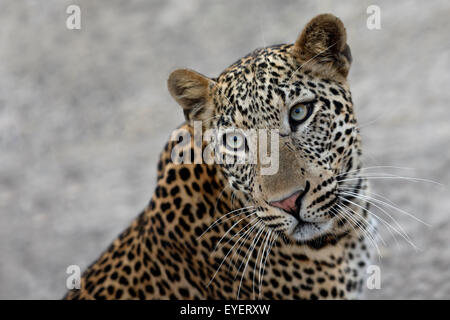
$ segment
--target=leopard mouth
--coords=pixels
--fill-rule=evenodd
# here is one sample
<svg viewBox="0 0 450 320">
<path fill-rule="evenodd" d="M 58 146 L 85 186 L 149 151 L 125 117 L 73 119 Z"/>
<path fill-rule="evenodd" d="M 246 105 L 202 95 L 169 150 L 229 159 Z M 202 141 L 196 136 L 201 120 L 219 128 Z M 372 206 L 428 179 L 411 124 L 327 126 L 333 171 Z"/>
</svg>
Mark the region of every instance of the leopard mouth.
<svg viewBox="0 0 450 320">
<path fill-rule="evenodd" d="M 307 181 L 303 190 L 298 190 L 292 193 L 288 196 L 282 199 L 268 202 L 271 207 L 283 213 L 286 218 L 287 215 L 287 223 L 281 224 L 275 224 L 278 230 L 283 232 L 290 238 L 298 242 L 302 242 L 311 240 L 326 234 L 332 227 L 333 223 L 333 218 L 323 221 L 308 221 L 302 218 L 301 214 L 304 195 L 310 190 L 310 183 Z"/>
<path fill-rule="evenodd" d="M 323 222 L 312 222 L 304 220 L 297 215 L 296 218 L 292 217 L 291 212 L 287 212 L 281 209 L 278 209 L 282 212 L 287 213 L 291 216 L 290 222 L 287 223 L 270 225 L 269 226 L 282 233 L 285 234 L 286 237 L 291 239 L 298 243 L 304 243 L 308 241 L 316 239 L 328 233 L 332 227 L 333 223 L 333 219 Z"/>
<path fill-rule="evenodd" d="M 294 228 L 292 232 L 293 233 L 298 232 L 304 229 L 305 228 L 312 226 L 313 226 L 318 223 L 315 223 L 306 221 L 300 218 L 301 219 L 298 219 L 297 223 Z"/>
<path fill-rule="evenodd" d="M 288 199 L 288 197 L 281 207 L 278 202 L 274 204 L 270 203 L 271 206 L 284 213 L 289 215 L 290 221 L 287 226 L 285 224 L 283 227 L 283 232 L 290 238 L 298 242 L 304 242 L 312 240 L 322 236 L 328 232 L 331 228 L 333 223 L 333 219 L 326 221 L 317 222 L 307 221 L 303 219 L 300 214 L 301 205 L 291 205 L 295 203 L 299 204 L 299 201 L 293 201 L 293 199 Z M 299 193 L 297 192 L 290 196 L 291 198 L 299 197 Z"/>
<path fill-rule="evenodd" d="M 295 218 L 295 224 L 293 230 L 290 232 L 293 233 L 300 231 L 306 227 L 312 226 L 316 223 L 310 222 L 302 219 L 300 215 L 300 207 L 297 205 L 292 205 L 284 207 L 280 207 L 271 203 L 270 204 L 271 206 L 276 208 L 291 216 Z M 297 192 L 291 197 L 295 197 L 299 194 Z"/>
<path fill-rule="evenodd" d="M 303 242 L 315 239 L 324 235 L 328 233 L 330 229 L 333 222 L 331 220 L 326 222 L 312 222 L 300 221 L 291 229 L 293 230 L 289 232 L 289 236 L 294 239 L 298 242 Z"/>
</svg>

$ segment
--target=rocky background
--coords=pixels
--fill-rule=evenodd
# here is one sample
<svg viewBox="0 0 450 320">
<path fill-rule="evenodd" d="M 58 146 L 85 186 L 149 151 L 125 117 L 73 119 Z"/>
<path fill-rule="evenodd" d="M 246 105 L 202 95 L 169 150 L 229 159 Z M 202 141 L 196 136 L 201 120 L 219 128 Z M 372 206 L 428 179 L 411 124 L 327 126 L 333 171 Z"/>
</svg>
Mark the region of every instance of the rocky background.
<svg viewBox="0 0 450 320">
<path fill-rule="evenodd" d="M 373 1 L 290 1 L 127 0 L 45 0 L 1 0 L 0 5 L 0 299 L 58 299 L 65 293 L 66 267 L 72 264 L 85 268 L 138 213 L 146 204 L 153 192 L 158 154 L 172 129 L 183 121 L 182 112 L 166 91 L 166 79 L 172 70 L 179 67 L 188 67 L 210 76 L 216 76 L 228 65 L 257 47 L 294 41 L 306 22 L 318 13 L 330 12 L 340 17 L 346 26 L 354 60 L 349 77 L 356 109 L 362 131 L 367 166 L 395 166 L 403 169 L 380 168 L 375 171 L 436 180 L 444 185 L 397 179 L 373 181 L 373 191 L 389 198 L 400 208 L 413 214 L 431 226 L 426 226 L 398 211 L 390 210 L 409 234 L 416 248 L 397 235 L 393 237 L 384 227 L 380 228 L 386 244 L 381 244 L 381 289 L 368 291 L 367 297 L 371 299 L 450 298 L 450 198 L 447 186 L 450 181 L 450 89 L 450 1 L 376 1 L 381 10 L 381 30 L 369 30 L 366 25 L 368 7 Z M 71 4 L 80 5 L 82 13 L 82 30 L 66 29 L 66 7 Z"/>
</svg>

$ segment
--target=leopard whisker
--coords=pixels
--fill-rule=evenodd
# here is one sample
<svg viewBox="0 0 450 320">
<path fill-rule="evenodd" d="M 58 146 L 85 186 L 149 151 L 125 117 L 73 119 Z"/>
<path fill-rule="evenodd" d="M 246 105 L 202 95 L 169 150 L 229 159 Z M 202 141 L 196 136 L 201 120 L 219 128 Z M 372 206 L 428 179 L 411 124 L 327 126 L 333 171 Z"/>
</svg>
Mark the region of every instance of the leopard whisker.
<svg viewBox="0 0 450 320">
<path fill-rule="evenodd" d="M 220 239 L 216 245 L 214 249 L 214 252 L 217 249 L 223 239 L 228 235 L 230 231 L 242 221 L 247 218 L 257 213 L 256 212 L 256 211 L 251 214 L 245 217 L 240 219 L 231 226 Z"/>
<path fill-rule="evenodd" d="M 350 173 L 354 174 L 353 172 L 368 170 L 377 169 L 395 169 L 410 170 L 414 170 L 414 168 L 405 167 L 393 166 L 371 166 L 369 167 L 363 167 L 347 171 L 342 173 L 338 175 L 335 176 L 338 177 L 346 175 L 347 175 Z"/>
<path fill-rule="evenodd" d="M 345 209 L 345 210 L 349 209 L 351 213 L 350 213 L 347 211 L 346 211 L 349 215 L 349 217 L 353 217 L 352 216 L 351 212 L 352 213 L 367 222 L 367 220 L 363 217 L 358 212 L 354 210 L 350 207 L 341 202 L 341 204 Z M 387 228 L 387 229 L 390 233 L 392 236 L 392 237 L 396 239 L 394 234 L 390 228 Z M 382 240 L 383 245 L 386 245 L 386 243 L 379 233 L 377 236 Z M 377 215 L 376 219 L 379 220 Z M 372 213 L 368 213 L 373 215 L 375 215 Z M 374 239 L 375 241 L 375 238 Z"/>
<path fill-rule="evenodd" d="M 251 258 L 251 256 L 256 246 L 256 245 L 260 238 L 261 233 L 265 230 L 263 229 L 267 227 L 265 225 L 264 223 L 261 227 L 261 228 L 255 236 L 255 237 L 250 246 L 250 251 L 249 249 L 247 261 L 242 272 L 240 283 L 238 289 L 237 296 L 237 300 L 239 300 L 239 297 L 243 279 L 249 262 Z M 239 271 L 241 267 L 240 266 L 238 271 Z"/>
<path fill-rule="evenodd" d="M 207 288 L 210 285 L 216 276 L 221 267 L 226 260 L 226 259 L 231 252 L 234 247 L 238 242 L 237 240 L 229 250 L 225 256 L 222 260 L 220 264 L 209 282 L 206 286 Z M 247 224 L 244 228 L 248 225 L 252 223 L 252 222 L 257 220 L 260 218 L 255 218 Z M 252 228 L 256 227 L 258 224 L 262 222 L 263 221 L 259 221 L 255 223 L 255 224 Z M 229 241 L 231 241 L 232 238 L 238 234 L 238 233 L 232 237 Z"/>
<path fill-rule="evenodd" d="M 377 235 L 370 232 L 367 228 L 370 224 L 368 220 L 361 216 L 360 214 L 353 210 L 349 207 L 341 203 L 341 205 L 337 204 L 337 205 L 341 210 L 339 213 L 336 209 L 335 211 L 337 214 L 341 213 L 344 217 L 350 224 L 354 231 L 357 233 L 355 226 L 370 240 L 371 240 L 374 246 L 374 247 L 379 248 L 376 244 L 376 237 Z M 357 220 L 353 215 L 355 215 L 365 222 L 368 224 L 363 224 L 362 222 Z M 384 239 L 380 236 L 379 236 L 383 244 L 385 245 L 385 243 Z M 346 210 L 351 210 L 352 214 Z"/>
<path fill-rule="evenodd" d="M 246 212 L 247 211 L 252 211 L 250 209 L 254 208 L 254 206 L 247 206 L 249 207 L 240 208 L 232 211 L 220 217 L 213 222 L 201 235 L 197 237 L 197 241 L 198 240 L 207 232 L 216 225 L 224 222 L 232 218 L 240 215 Z M 239 211 L 243 211 L 233 216 L 226 218 L 228 219 L 222 220 L 222 219 L 231 214 Z"/>
<path fill-rule="evenodd" d="M 252 223 L 257 220 L 258 220 L 258 217 L 256 217 L 249 222 L 243 227 L 235 234 L 229 239 L 228 240 L 225 244 L 223 244 L 222 248 L 228 244 L 238 235 L 245 229 L 249 226 L 251 226 L 251 222 Z M 237 242 L 241 241 L 242 237 L 246 234 L 251 231 L 253 227 L 251 227 L 248 229 L 242 234 L 240 236 L 236 241 Z M 216 250 L 215 248 L 214 252 Z M 231 227 L 230 229 L 232 229 Z"/>
<path fill-rule="evenodd" d="M 409 177 L 400 176 L 392 175 L 386 175 L 386 174 L 383 176 L 361 176 L 353 178 L 344 179 L 340 180 L 338 178 L 338 182 L 342 182 L 360 180 L 369 180 L 390 179 L 396 179 L 408 181 L 413 182 L 424 182 L 433 184 L 438 185 L 442 187 L 445 187 L 442 183 L 428 179 Z"/>
<path fill-rule="evenodd" d="M 381 207 L 377 205 L 371 201 L 364 198 L 365 196 L 356 193 L 343 191 L 342 193 L 347 195 L 352 196 L 358 199 L 368 203 L 372 205 L 378 209 L 383 213 L 387 215 L 397 226 L 404 234 L 409 240 L 410 238 L 408 234 L 400 224 L 394 217 Z"/>
<path fill-rule="evenodd" d="M 396 206 L 375 198 L 367 196 L 361 194 L 357 194 L 352 192 L 351 193 L 350 195 L 356 197 L 356 196 L 360 197 L 361 200 L 371 203 L 367 200 L 376 201 L 374 202 L 381 204 L 379 205 L 384 205 L 393 209 L 410 217 L 418 222 L 423 224 L 428 227 L 431 227 L 431 225 L 418 218 L 412 214 L 401 209 Z M 376 205 L 372 203 L 374 206 Z"/>
<path fill-rule="evenodd" d="M 365 193 L 371 194 L 380 198 L 384 200 L 393 205 L 396 205 L 393 201 L 386 197 L 382 195 L 372 192 L 373 191 L 364 190 L 364 194 Z M 354 187 L 339 187 L 337 188 L 339 191 L 343 191 L 354 192 Z"/>
<path fill-rule="evenodd" d="M 256 230 L 256 235 L 255 235 L 253 240 L 252 241 L 248 251 L 245 253 L 244 257 L 236 271 L 234 279 L 236 279 L 242 266 L 244 263 L 249 253 L 251 248 L 252 248 L 252 245 L 256 239 L 257 239 L 260 234 L 264 229 L 264 223 L 262 223 L 257 231 Z M 248 239 L 244 240 L 247 241 Z"/>
<path fill-rule="evenodd" d="M 266 236 L 263 242 L 264 244 L 263 248 L 262 253 L 259 264 L 258 281 L 259 285 L 261 282 L 261 275 L 263 264 L 263 258 L 265 257 L 266 251 L 268 247 L 269 240 L 271 239 L 273 231 L 270 229 L 266 232 Z M 254 276 L 255 276 L 256 270 L 256 264 L 255 262 Z"/>
<path fill-rule="evenodd" d="M 407 235 L 406 236 L 399 230 L 388 222 L 371 211 L 345 198 L 342 198 L 343 201 L 346 201 L 362 209 L 367 212 L 373 216 L 378 220 L 384 224 L 387 228 L 390 228 L 398 234 L 406 241 L 416 250 L 419 250 L 419 248 L 411 241 Z"/>
<path fill-rule="evenodd" d="M 276 242 L 277 238 L 278 238 L 279 234 L 278 232 L 273 232 L 273 238 L 270 243 L 268 248 L 267 251 L 263 265 L 262 274 L 259 285 L 259 298 L 261 298 L 262 292 L 262 286 L 264 275 L 265 270 L 270 253 L 273 246 Z M 270 259 L 269 262 L 270 264 Z"/>
<path fill-rule="evenodd" d="M 230 185 L 226 185 L 228 186 L 224 187 L 217 198 L 214 209 L 214 213 L 216 213 L 218 203 L 224 192 L 227 188 L 231 187 Z"/>
<path fill-rule="evenodd" d="M 247 235 L 243 235 L 242 240 L 240 244 L 236 249 L 230 259 L 230 263 L 228 269 L 229 272 L 233 266 L 233 268 L 234 268 L 242 250 L 243 246 L 247 241 L 250 236 L 250 233 L 245 234 Z M 234 259 L 235 255 L 236 257 L 236 262 Z"/>
<path fill-rule="evenodd" d="M 375 249 L 376 249 L 379 259 L 383 256 L 382 255 L 376 240 L 375 236 L 367 229 L 362 227 L 362 225 L 356 220 L 352 216 L 347 210 L 338 204 L 337 205 L 341 210 L 340 212 L 344 217 L 351 225 L 355 231 L 356 233 L 356 230 L 352 224 L 352 222 L 356 224 L 355 225 L 366 237 L 370 242 Z M 355 211 L 348 207 L 346 207 L 350 210 L 355 214 L 357 214 Z M 360 215 L 357 216 L 361 217 Z"/>
<path fill-rule="evenodd" d="M 258 263 L 258 259 L 260 262 L 260 269 L 258 270 L 261 270 L 261 264 L 262 258 L 264 254 L 266 243 L 267 245 L 266 241 L 271 232 L 272 231 L 268 228 L 266 228 L 266 232 L 262 241 L 261 244 L 258 249 L 258 253 L 255 261 L 253 273 L 252 285 L 252 289 L 253 299 L 255 299 L 255 284 L 256 270 Z M 261 251 L 262 251 L 262 255 L 261 256 Z M 264 243 L 264 247 L 263 245 Z"/>
</svg>

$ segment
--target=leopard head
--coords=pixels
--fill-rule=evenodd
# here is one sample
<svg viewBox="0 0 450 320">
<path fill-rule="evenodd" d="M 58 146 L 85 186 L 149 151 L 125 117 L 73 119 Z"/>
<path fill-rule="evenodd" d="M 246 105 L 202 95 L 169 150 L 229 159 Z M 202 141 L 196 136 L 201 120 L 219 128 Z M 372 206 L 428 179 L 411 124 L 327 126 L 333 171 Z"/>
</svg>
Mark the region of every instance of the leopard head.
<svg viewBox="0 0 450 320">
<path fill-rule="evenodd" d="M 221 132 L 213 141 L 214 146 L 235 163 L 224 162 L 219 164 L 233 189 L 243 195 L 247 202 L 255 208 L 256 216 L 273 229 L 298 242 L 307 241 L 329 234 L 334 234 L 341 228 L 344 213 L 340 204 L 340 194 L 343 188 L 357 188 L 356 183 L 342 181 L 348 172 L 360 167 L 361 143 L 347 78 L 352 59 L 343 22 L 331 14 L 322 14 L 312 19 L 304 28 L 294 44 L 285 44 L 258 49 L 231 65 L 216 78 L 209 78 L 191 70 L 184 69 L 175 71 L 169 76 L 168 85 L 170 93 L 183 109 L 186 120 L 190 123 L 201 121 L 203 128 Z M 238 162 L 243 156 L 257 161 Z M 267 145 L 267 157 L 258 152 Z M 273 159 L 268 166 L 266 159 Z"/>
</svg>

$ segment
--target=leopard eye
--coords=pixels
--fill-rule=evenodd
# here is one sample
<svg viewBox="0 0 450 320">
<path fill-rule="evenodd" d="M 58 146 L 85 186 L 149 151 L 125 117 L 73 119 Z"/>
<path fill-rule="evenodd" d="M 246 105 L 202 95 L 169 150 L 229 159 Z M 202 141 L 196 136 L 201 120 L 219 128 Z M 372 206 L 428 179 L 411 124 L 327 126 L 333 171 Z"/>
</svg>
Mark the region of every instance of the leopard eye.
<svg viewBox="0 0 450 320">
<path fill-rule="evenodd" d="M 312 113 L 313 107 L 312 103 L 302 104 L 304 103 L 299 103 L 295 105 L 290 109 L 290 114 L 289 118 L 291 125 L 295 126 L 305 121 Z"/>
<path fill-rule="evenodd" d="M 291 108 L 290 115 L 291 119 L 298 122 L 298 121 L 302 121 L 305 120 L 308 114 L 308 109 L 305 105 L 301 104 L 298 104 Z"/>
<path fill-rule="evenodd" d="M 245 137 L 242 133 L 238 132 L 230 132 L 226 134 L 224 138 L 225 142 L 227 148 L 234 151 L 242 149 L 245 145 L 245 141 L 246 141 Z"/>
</svg>

